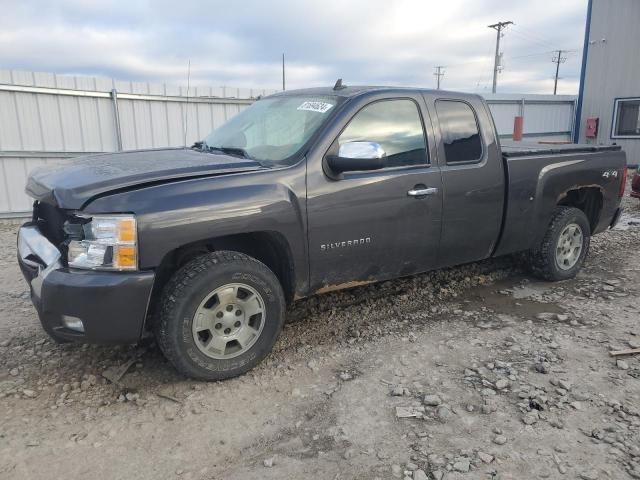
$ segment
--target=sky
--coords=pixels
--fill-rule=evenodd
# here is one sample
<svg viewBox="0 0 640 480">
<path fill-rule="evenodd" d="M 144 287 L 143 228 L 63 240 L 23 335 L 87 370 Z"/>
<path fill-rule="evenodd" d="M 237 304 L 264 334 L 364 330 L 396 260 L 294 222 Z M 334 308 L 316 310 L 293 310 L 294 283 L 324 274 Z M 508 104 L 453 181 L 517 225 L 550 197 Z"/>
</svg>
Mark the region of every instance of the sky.
<svg viewBox="0 0 640 480">
<path fill-rule="evenodd" d="M 277 89 L 282 87 L 281 56 L 285 53 L 287 89 L 332 85 L 340 77 L 346 85 L 386 85 L 435 87 L 434 65 L 443 65 L 442 89 L 487 93 L 491 91 L 496 32 L 486 26 L 501 21 L 514 21 L 501 38 L 504 71 L 498 76 L 498 93 L 532 93 L 549 94 L 553 93 L 554 50 L 565 49 L 557 93 L 577 95 L 586 15 L 587 0 L 225 0 L 137 1 L 133 0 L 0 0 L 0 69 L 8 69 L 110 77 L 116 79 L 185 85 L 189 60 L 191 85 L 247 87 Z"/>
</svg>

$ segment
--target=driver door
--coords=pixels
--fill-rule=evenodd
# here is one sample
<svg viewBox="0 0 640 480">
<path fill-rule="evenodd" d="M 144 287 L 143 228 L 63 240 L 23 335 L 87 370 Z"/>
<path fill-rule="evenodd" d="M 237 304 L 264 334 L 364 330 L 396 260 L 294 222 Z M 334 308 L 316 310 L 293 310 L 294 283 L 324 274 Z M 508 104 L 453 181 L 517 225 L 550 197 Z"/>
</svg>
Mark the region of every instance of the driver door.
<svg viewBox="0 0 640 480">
<path fill-rule="evenodd" d="M 436 267 L 441 230 L 442 188 L 440 171 L 437 165 L 431 163 L 426 131 L 432 131 L 421 96 L 401 95 L 403 96 L 361 99 L 353 104 L 342 129 L 324 156 L 308 164 L 307 197 L 308 233 L 310 265 L 310 286 L 312 291 L 336 289 L 370 281 L 382 280 L 424 271 Z M 337 155 L 341 146 L 352 142 L 371 142 L 379 145 L 385 151 L 384 164 L 380 169 L 370 171 L 347 171 L 335 176 L 327 165 L 326 156 Z"/>
</svg>

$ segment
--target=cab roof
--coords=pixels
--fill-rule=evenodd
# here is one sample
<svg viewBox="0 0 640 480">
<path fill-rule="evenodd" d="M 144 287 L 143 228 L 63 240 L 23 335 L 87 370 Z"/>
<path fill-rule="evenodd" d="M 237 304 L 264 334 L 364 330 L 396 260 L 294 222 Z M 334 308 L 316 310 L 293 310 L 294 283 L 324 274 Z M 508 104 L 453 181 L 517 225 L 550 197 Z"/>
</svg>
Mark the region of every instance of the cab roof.
<svg viewBox="0 0 640 480">
<path fill-rule="evenodd" d="M 319 87 L 284 91 L 276 93 L 270 96 L 292 96 L 296 95 L 323 96 L 335 96 L 347 98 L 355 97 L 369 93 L 387 93 L 391 94 L 402 93 L 421 93 L 439 96 L 448 97 L 468 98 L 472 97 L 479 98 L 479 95 L 466 93 L 411 87 L 377 86 L 344 86 L 338 90 L 331 87 Z"/>
</svg>

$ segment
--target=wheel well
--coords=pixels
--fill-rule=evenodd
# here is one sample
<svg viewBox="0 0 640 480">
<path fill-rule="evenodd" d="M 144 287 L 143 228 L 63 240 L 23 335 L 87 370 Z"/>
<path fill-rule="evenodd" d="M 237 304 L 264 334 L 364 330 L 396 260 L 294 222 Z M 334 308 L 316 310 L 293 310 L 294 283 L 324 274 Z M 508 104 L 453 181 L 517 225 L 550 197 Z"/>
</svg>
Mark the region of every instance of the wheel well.
<svg viewBox="0 0 640 480">
<path fill-rule="evenodd" d="M 559 206 L 569 206 L 577 208 L 583 211 L 588 218 L 592 232 L 594 231 L 598 224 L 603 203 L 603 197 L 599 188 L 595 187 L 584 187 L 577 189 L 569 190 L 558 203 Z"/>
<path fill-rule="evenodd" d="M 213 238 L 196 242 L 182 246 L 168 253 L 163 259 L 156 271 L 156 276 L 150 306 L 149 318 L 153 319 L 153 306 L 157 304 L 163 288 L 171 276 L 181 267 L 196 257 L 213 251 L 228 250 L 240 252 L 250 256 L 260 261 L 273 271 L 281 284 L 288 303 L 292 301 L 295 291 L 295 273 L 292 256 L 288 243 L 282 235 L 276 232 L 263 231 Z"/>
</svg>

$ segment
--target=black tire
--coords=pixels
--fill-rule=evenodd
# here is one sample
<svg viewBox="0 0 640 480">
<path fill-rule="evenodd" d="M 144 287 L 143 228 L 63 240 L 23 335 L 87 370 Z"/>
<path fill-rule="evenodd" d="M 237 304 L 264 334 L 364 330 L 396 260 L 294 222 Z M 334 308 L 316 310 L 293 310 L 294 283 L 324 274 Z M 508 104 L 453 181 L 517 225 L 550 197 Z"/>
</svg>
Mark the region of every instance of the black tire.
<svg viewBox="0 0 640 480">
<path fill-rule="evenodd" d="M 163 291 L 159 313 L 154 329 L 154 334 L 163 353 L 178 371 L 189 377 L 201 380 L 212 381 L 222 380 L 243 374 L 255 366 L 269 354 L 283 326 L 285 315 L 285 301 L 281 285 L 272 271 L 262 263 L 251 257 L 234 251 L 219 251 L 197 257 L 179 269 L 169 281 Z M 195 313 L 204 298 L 217 288 L 235 282 L 240 282 L 254 288 L 263 299 L 266 316 L 262 330 L 254 344 L 238 356 L 232 358 L 214 359 L 204 354 L 197 345 L 193 337 L 192 326 Z"/>
<path fill-rule="evenodd" d="M 540 278 L 551 281 L 560 281 L 574 278 L 581 268 L 589 250 L 591 231 L 590 224 L 584 212 L 577 208 L 564 206 L 556 208 L 546 232 L 542 241 L 531 253 L 530 259 L 532 272 Z M 559 267 L 557 259 L 557 247 L 560 236 L 564 229 L 571 224 L 578 225 L 582 231 L 582 248 L 576 262 L 571 268 L 563 269 Z"/>
</svg>

